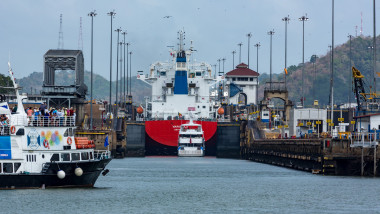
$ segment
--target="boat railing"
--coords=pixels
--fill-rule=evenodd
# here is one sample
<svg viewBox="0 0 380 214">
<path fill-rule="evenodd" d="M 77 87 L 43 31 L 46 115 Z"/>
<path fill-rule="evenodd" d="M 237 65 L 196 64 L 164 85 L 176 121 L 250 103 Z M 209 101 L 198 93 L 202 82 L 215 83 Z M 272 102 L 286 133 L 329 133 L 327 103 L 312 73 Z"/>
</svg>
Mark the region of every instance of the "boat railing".
<svg viewBox="0 0 380 214">
<path fill-rule="evenodd" d="M 61 117 L 55 116 L 28 116 L 27 119 L 27 125 L 25 126 L 42 127 L 64 127 L 75 126 L 75 116 L 65 116 Z M 25 125 L 24 123 L 24 119 L 19 117 L 15 117 L 17 118 L 12 119 L 12 125 Z"/>
<path fill-rule="evenodd" d="M 111 158 L 111 151 L 105 150 L 94 150 L 94 158 L 100 160 L 107 159 Z"/>
<path fill-rule="evenodd" d="M 0 136 L 6 136 L 10 135 L 10 126 L 8 125 L 2 125 L 1 123 L 0 128 Z"/>
</svg>

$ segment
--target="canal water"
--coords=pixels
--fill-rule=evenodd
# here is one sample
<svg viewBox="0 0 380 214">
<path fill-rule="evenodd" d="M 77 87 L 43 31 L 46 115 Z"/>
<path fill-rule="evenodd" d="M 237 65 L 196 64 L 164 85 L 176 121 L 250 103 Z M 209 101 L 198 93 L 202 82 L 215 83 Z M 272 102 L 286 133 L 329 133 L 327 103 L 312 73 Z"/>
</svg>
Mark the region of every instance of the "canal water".
<svg viewBox="0 0 380 214">
<path fill-rule="evenodd" d="M 106 176 L 100 176 L 94 188 L 67 189 L 11 190 L 0 191 L 0 213 L 7 213 L 380 213 L 380 178 L 342 177 L 315 175 L 310 173 L 242 160 L 207 158 L 147 157 L 141 158 L 114 159 L 109 165 L 110 173 Z"/>
</svg>

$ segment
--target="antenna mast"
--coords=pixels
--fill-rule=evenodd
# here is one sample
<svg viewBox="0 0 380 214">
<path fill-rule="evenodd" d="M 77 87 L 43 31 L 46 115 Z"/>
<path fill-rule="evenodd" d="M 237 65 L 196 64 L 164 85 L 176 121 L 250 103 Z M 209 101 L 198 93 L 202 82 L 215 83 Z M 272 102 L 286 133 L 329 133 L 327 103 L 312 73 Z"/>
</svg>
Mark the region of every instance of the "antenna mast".
<svg viewBox="0 0 380 214">
<path fill-rule="evenodd" d="M 58 49 L 63 49 L 64 45 L 63 38 L 62 21 L 62 14 L 60 14 L 60 23 L 59 38 L 58 45 Z"/>
<path fill-rule="evenodd" d="M 82 17 L 80 17 L 80 27 L 79 31 L 78 46 L 78 50 L 83 50 L 83 44 L 82 29 Z"/>
</svg>

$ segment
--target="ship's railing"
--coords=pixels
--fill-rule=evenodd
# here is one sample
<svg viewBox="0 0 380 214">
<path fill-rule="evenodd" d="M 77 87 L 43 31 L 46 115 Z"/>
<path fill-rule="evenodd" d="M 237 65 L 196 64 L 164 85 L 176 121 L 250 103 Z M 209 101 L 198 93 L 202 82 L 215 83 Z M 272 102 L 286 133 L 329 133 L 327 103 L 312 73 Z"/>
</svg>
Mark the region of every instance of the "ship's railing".
<svg viewBox="0 0 380 214">
<path fill-rule="evenodd" d="M 100 160 L 107 159 L 111 158 L 111 151 L 105 150 L 94 150 L 94 158 Z"/>
<path fill-rule="evenodd" d="M 50 126 L 55 127 L 62 127 L 75 126 L 75 116 L 65 116 L 61 117 L 55 116 L 47 117 L 49 116 L 28 116 L 27 118 L 27 122 L 26 126 L 42 127 L 46 127 Z M 19 117 L 15 117 L 17 118 L 12 119 L 12 125 L 23 125 L 24 123 L 24 118 Z"/>
<path fill-rule="evenodd" d="M 10 135 L 10 127 L 11 126 L 7 125 L 0 124 L 0 136 L 5 136 Z"/>
</svg>

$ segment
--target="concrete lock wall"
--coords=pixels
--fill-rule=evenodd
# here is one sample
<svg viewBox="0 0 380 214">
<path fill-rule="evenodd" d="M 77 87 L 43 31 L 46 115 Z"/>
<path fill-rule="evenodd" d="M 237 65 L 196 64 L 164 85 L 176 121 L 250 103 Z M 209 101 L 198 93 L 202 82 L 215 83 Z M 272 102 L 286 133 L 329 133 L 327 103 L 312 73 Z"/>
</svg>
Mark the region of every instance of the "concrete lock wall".
<svg viewBox="0 0 380 214">
<path fill-rule="evenodd" d="M 132 123 L 134 124 L 129 123 L 128 125 L 127 123 L 127 137 L 126 152 L 126 156 L 129 157 L 144 157 L 145 155 L 145 124 L 143 123 Z"/>
<path fill-rule="evenodd" d="M 240 158 L 240 125 L 238 124 L 218 124 L 217 131 L 217 146 L 216 156 L 219 158 Z"/>
</svg>

